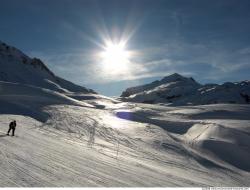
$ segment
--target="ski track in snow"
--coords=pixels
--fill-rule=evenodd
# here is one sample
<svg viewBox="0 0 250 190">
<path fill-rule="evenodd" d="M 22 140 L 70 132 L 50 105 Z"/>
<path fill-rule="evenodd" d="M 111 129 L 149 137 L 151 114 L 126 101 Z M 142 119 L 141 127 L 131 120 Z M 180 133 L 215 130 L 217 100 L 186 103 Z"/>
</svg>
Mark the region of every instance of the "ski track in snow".
<svg viewBox="0 0 250 190">
<path fill-rule="evenodd" d="M 17 122 L 16 137 L 0 135 L 0 158 L 1 162 L 0 183 L 2 187 L 10 186 L 18 187 L 31 186 L 68 187 L 72 186 L 97 187 L 115 187 L 132 186 L 136 187 L 181 186 L 250 186 L 250 172 L 240 170 L 217 158 L 213 158 L 208 152 L 204 152 L 193 146 L 205 131 L 200 132 L 191 140 L 184 135 L 169 132 L 162 127 L 162 122 L 166 121 L 166 125 L 171 125 L 171 121 L 185 122 L 189 121 L 195 124 L 202 124 L 221 123 L 218 121 L 195 119 L 191 119 L 193 109 L 204 110 L 209 109 L 205 107 L 181 107 L 177 108 L 143 104 L 129 104 L 121 104 L 117 104 L 112 108 L 106 109 L 96 109 L 77 106 L 63 105 L 47 106 L 42 110 L 51 116 L 44 124 L 27 116 L 15 115 L 0 115 L 1 134 L 4 134 L 11 119 L 15 118 Z M 133 117 L 138 116 L 135 120 L 130 121 L 116 116 L 116 114 L 125 110 Z M 208 160 L 215 164 L 210 166 L 196 160 Z M 139 122 L 143 117 L 146 122 Z M 161 125 L 157 125 L 159 118 Z M 208 124 L 204 130 L 208 130 Z"/>
<path fill-rule="evenodd" d="M 53 74 L 42 61 L 36 58 L 30 58 L 19 50 L 4 43 L 0 42 L 0 63 L 1 67 L 0 86 L 0 187 L 138 187 L 203 186 L 250 186 L 250 117 L 250 106 L 235 103 L 249 103 L 249 89 L 250 81 L 244 81 L 236 83 L 225 83 L 221 85 L 201 85 L 192 78 L 186 78 L 176 73 L 161 80 L 145 85 L 130 88 L 123 92 L 123 98 L 114 99 L 97 94 L 92 90 L 76 85 Z M 5 136 L 10 121 L 17 120 L 16 137 Z M 148 104 L 121 102 L 120 100 L 149 103 L 162 103 L 160 104 Z M 236 104 L 197 105 L 216 103 L 229 102 Z M 198 106 L 179 106 L 192 104 Z"/>
</svg>

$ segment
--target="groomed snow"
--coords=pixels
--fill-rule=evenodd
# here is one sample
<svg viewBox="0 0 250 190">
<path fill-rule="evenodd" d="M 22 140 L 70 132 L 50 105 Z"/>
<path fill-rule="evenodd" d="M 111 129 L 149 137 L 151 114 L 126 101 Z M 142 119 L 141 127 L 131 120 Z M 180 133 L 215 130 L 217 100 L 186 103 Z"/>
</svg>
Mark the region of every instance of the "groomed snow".
<svg viewBox="0 0 250 190">
<path fill-rule="evenodd" d="M 212 186 L 250 186 L 250 166 L 249 162 L 250 152 L 250 105 L 216 104 L 200 106 L 184 106 L 174 107 L 173 105 L 184 105 L 228 102 L 241 103 L 249 103 L 249 81 L 238 83 L 226 83 L 222 85 L 200 85 L 191 78 L 186 78 L 176 74 L 164 78 L 160 81 L 127 90 L 124 94 L 128 99 L 140 102 L 162 102 L 162 105 L 157 105 L 123 102 L 97 94 L 92 90 L 77 85 L 56 76 L 49 70 L 41 60 L 30 58 L 17 49 L 0 42 L 0 174 L 0 187 L 129 187 Z M 9 123 L 13 120 L 17 120 L 16 136 L 6 136 Z M 167 103 L 173 103 L 170 108 Z"/>
<path fill-rule="evenodd" d="M 166 106 L 143 104 L 124 103 L 97 95 L 71 94 L 71 98 L 51 91 L 24 85 L 9 83 L 1 83 L 0 98 L 1 106 L 3 102 L 5 107 L 0 109 L 0 168 L 0 187 L 7 187 L 35 187 L 41 187 L 45 186 L 54 187 L 93 187 L 131 187 L 190 186 L 250 186 L 249 163 L 245 160 L 250 157 L 249 138 L 250 124 L 248 116 L 250 112 L 250 107 L 246 105 L 230 105 L 226 104 L 203 106 L 170 107 Z M 16 137 L 5 136 L 9 122 L 13 119 L 17 120 Z M 78 96 L 78 101 L 72 98 Z"/>
</svg>

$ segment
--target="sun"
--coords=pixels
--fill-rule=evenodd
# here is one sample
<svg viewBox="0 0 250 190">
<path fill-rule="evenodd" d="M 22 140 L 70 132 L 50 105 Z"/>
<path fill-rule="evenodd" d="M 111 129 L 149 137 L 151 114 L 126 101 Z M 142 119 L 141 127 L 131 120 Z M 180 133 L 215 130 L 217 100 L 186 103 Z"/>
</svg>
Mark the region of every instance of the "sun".
<svg viewBox="0 0 250 190">
<path fill-rule="evenodd" d="M 121 42 L 117 43 L 109 42 L 107 42 L 103 50 L 100 55 L 102 59 L 102 63 L 104 64 L 105 69 L 109 70 L 110 72 L 118 74 L 118 73 L 126 71 L 128 66 L 130 55 L 129 51 L 127 51 L 125 47 L 125 43 Z"/>
</svg>

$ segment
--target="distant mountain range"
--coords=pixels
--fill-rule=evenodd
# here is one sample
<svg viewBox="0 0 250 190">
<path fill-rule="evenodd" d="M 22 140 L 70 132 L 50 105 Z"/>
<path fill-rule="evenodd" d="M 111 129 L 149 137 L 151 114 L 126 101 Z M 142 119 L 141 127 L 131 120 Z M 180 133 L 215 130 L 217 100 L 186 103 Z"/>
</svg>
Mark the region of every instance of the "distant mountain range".
<svg viewBox="0 0 250 190">
<path fill-rule="evenodd" d="M 40 59 L 36 58 L 31 58 L 19 50 L 4 43 L 0 41 L 0 81 L 30 85 L 43 88 L 48 89 L 59 92 L 66 93 L 76 92 L 83 93 L 96 93 L 92 89 L 88 89 L 84 87 L 75 84 L 59 77 L 54 74 Z"/>
<path fill-rule="evenodd" d="M 151 83 L 126 89 L 122 94 L 120 100 L 133 102 L 154 104 L 155 103 L 163 103 L 169 105 L 196 105 L 205 104 L 228 103 L 250 104 L 250 82 L 249 80 L 238 82 L 227 82 L 221 85 L 215 84 L 207 84 L 203 85 L 197 82 L 192 78 L 185 77 L 176 73 Z M 31 58 L 19 50 L 0 41 L 0 81 L 14 83 L 47 89 L 65 94 L 66 94 L 70 97 L 76 97 L 75 93 L 86 93 L 97 94 L 94 90 L 83 87 L 75 84 L 57 76 L 38 58 Z"/>
<path fill-rule="evenodd" d="M 121 100 L 142 103 L 165 103 L 169 105 L 193 105 L 208 104 L 225 103 L 229 103 L 250 104 L 250 82 L 249 80 L 238 82 L 227 82 L 221 85 L 215 84 L 207 84 L 203 85 L 198 83 L 192 78 L 188 78 L 176 73 L 169 76 L 165 77 L 161 80 L 152 82 L 152 83 L 134 87 L 129 88 L 124 91 L 121 96 Z"/>
</svg>

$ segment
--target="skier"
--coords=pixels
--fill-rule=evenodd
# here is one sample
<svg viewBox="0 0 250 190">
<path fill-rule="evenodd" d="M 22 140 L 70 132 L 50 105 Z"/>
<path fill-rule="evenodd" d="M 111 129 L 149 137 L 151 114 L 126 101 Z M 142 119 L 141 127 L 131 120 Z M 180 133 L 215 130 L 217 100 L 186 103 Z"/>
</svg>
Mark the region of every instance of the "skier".
<svg viewBox="0 0 250 190">
<path fill-rule="evenodd" d="M 12 130 L 12 136 L 14 136 L 14 134 L 16 126 L 16 121 L 15 120 L 11 122 L 10 121 L 9 128 L 7 135 L 9 136 L 10 131 Z"/>
</svg>

